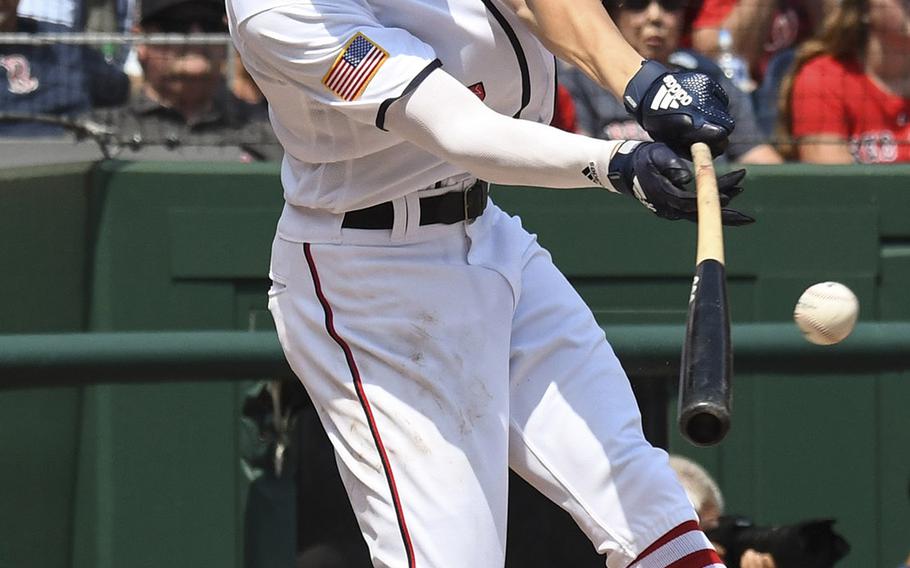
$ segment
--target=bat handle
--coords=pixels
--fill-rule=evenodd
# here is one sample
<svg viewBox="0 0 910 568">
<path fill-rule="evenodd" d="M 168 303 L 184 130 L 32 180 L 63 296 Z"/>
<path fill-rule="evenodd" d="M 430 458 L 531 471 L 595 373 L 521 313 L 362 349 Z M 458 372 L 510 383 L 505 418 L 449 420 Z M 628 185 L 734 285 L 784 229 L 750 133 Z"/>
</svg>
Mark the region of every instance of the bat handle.
<svg viewBox="0 0 910 568">
<path fill-rule="evenodd" d="M 706 144 L 699 142 L 691 146 L 696 179 L 698 230 L 696 264 L 700 264 L 703 260 L 712 259 L 724 264 L 724 253 L 721 218 L 720 201 L 717 180 L 710 149 Z"/>
</svg>

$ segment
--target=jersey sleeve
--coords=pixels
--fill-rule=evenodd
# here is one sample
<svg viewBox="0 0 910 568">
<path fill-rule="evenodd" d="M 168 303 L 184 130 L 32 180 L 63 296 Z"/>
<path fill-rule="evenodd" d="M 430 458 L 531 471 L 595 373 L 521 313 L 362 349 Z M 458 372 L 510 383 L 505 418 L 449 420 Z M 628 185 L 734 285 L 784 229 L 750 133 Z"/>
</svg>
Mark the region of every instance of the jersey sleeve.
<svg viewBox="0 0 910 568">
<path fill-rule="evenodd" d="M 378 23 L 364 4 L 353 0 L 312 0 L 276 6 L 254 14 L 234 25 L 233 36 L 244 63 L 259 80 L 277 82 L 297 88 L 308 98 L 332 107 L 359 122 L 381 125 L 384 109 L 394 100 L 413 90 L 430 71 L 440 65 L 433 48 L 402 29 L 385 27 Z"/>
<path fill-rule="evenodd" d="M 839 136 L 845 138 L 849 138 L 849 125 L 847 121 L 843 97 L 844 95 L 843 75 L 834 65 L 828 65 L 826 60 L 815 59 L 809 62 L 800 69 L 796 76 L 791 96 L 792 108 L 791 131 L 793 137 L 797 139 L 805 136 L 826 134 Z"/>
</svg>

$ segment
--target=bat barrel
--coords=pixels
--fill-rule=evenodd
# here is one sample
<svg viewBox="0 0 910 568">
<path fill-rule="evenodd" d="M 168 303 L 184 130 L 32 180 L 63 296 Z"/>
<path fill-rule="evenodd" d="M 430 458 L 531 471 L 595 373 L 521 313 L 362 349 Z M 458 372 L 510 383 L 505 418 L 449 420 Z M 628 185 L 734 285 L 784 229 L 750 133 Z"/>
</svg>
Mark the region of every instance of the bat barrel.
<svg viewBox="0 0 910 568">
<path fill-rule="evenodd" d="M 715 445 L 725 437 L 730 428 L 731 423 L 729 409 L 722 405 L 702 402 L 687 405 L 680 410 L 679 423 L 680 430 L 687 440 L 698 446 L 708 446 Z"/>
<path fill-rule="evenodd" d="M 732 349 L 726 291 L 724 266 L 719 261 L 708 259 L 698 265 L 691 295 L 680 371 L 678 421 L 681 434 L 692 443 L 699 446 L 710 446 L 718 443 L 723 439 L 730 427 L 732 407 Z"/>
</svg>

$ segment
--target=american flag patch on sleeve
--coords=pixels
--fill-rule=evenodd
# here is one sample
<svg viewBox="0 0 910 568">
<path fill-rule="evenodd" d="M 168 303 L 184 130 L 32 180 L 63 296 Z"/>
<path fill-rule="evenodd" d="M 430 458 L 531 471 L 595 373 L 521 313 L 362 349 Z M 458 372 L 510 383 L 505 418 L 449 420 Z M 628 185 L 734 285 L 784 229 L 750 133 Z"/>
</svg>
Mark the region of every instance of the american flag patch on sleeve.
<svg viewBox="0 0 910 568">
<path fill-rule="evenodd" d="M 358 32 L 346 45 L 344 49 L 323 78 L 322 83 L 340 98 L 346 101 L 353 101 L 359 97 L 379 68 L 388 58 L 388 53 L 368 38 L 362 33 Z"/>
</svg>

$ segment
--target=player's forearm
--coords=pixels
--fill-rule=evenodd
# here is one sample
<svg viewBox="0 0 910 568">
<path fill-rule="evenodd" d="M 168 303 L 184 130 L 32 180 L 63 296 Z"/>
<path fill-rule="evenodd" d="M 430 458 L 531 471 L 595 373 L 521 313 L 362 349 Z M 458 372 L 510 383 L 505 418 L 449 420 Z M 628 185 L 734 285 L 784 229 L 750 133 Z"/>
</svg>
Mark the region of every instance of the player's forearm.
<svg viewBox="0 0 910 568">
<path fill-rule="evenodd" d="M 599 0 L 505 0 L 509 5 L 549 50 L 565 61 L 576 66 L 600 85 L 621 97 L 628 82 L 639 69 L 643 58 L 628 44 L 610 18 Z"/>
<path fill-rule="evenodd" d="M 599 140 L 569 133 L 544 125 L 499 114 L 490 109 L 453 78 L 440 70 L 436 70 L 408 98 L 396 102 L 387 110 L 385 126 L 392 132 L 433 154 L 483 179 L 500 184 L 569 188 L 609 185 L 607 177 L 609 162 L 620 142 Z"/>
</svg>

